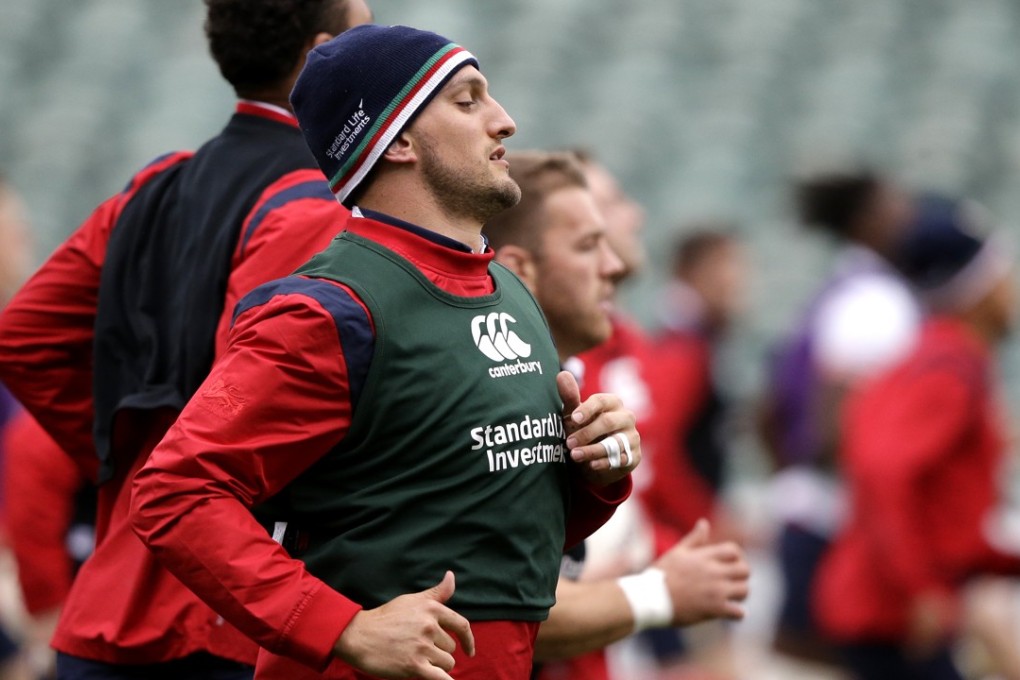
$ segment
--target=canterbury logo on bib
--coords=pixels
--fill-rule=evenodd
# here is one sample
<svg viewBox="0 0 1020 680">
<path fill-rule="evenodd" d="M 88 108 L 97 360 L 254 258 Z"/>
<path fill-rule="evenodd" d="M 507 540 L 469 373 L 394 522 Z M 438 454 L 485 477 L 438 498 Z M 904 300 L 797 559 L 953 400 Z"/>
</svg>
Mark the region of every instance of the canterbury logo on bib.
<svg viewBox="0 0 1020 680">
<path fill-rule="evenodd" d="M 485 356 L 501 365 L 490 368 L 488 372 L 491 378 L 498 378 L 535 372 L 541 375 L 543 371 L 540 361 L 520 361 L 532 355 L 531 345 L 520 338 L 518 334 L 510 328 L 510 324 L 516 324 L 514 317 L 504 312 L 495 312 L 476 316 L 471 320 L 471 331 L 473 340 L 476 346 Z"/>
<path fill-rule="evenodd" d="M 471 326 L 473 341 L 481 352 L 494 361 L 501 362 L 506 360 L 513 361 L 519 358 L 525 358 L 531 355 L 531 346 L 520 338 L 517 333 L 508 328 L 508 324 L 517 322 L 511 315 L 504 312 L 477 316 L 472 319 Z"/>
</svg>

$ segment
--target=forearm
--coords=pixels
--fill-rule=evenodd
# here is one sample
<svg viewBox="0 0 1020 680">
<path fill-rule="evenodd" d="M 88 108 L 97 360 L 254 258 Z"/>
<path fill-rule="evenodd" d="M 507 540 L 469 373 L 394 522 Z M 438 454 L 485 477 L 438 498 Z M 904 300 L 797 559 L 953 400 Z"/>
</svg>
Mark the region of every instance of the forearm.
<svg viewBox="0 0 1020 680">
<path fill-rule="evenodd" d="M 312 298 L 280 294 L 255 305 L 238 317 L 227 349 L 133 481 L 132 524 L 140 538 L 175 576 L 245 634 L 273 653 L 290 657 L 312 666 L 323 666 L 332 658 L 333 645 L 360 608 L 307 572 L 304 564 L 290 556 L 251 515 L 250 508 L 279 493 L 292 480 L 332 450 L 346 433 L 351 413 L 338 330 L 332 316 Z"/>
<path fill-rule="evenodd" d="M 330 659 L 333 646 L 359 607 L 308 573 L 303 564 L 289 556 L 261 527 L 243 504 L 211 482 L 174 474 L 149 465 L 136 476 L 131 516 L 136 532 L 165 567 L 233 625 L 271 652 L 294 658 L 312 666 L 324 666 Z M 174 488 L 172 497 L 163 494 L 162 489 Z"/>
<path fill-rule="evenodd" d="M 569 658 L 600 649 L 629 635 L 634 631 L 634 617 L 626 597 L 616 580 L 609 580 L 593 582 L 575 582 L 560 578 L 556 591 L 557 602 L 550 611 L 549 617 L 540 627 L 535 649 L 535 661 L 545 662 Z"/>
<path fill-rule="evenodd" d="M 573 488 L 571 514 L 568 518 L 567 533 L 564 548 L 567 549 L 580 543 L 610 519 L 618 506 L 628 498 L 633 488 L 633 483 L 629 476 L 605 487 L 595 488 L 585 481 L 578 473 L 573 478 Z"/>
</svg>

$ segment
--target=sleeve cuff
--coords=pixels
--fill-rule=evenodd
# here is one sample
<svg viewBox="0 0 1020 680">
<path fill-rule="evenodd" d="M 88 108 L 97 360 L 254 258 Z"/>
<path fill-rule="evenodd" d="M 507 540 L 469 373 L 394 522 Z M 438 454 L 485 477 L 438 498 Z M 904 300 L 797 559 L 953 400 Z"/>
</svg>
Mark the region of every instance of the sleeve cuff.
<svg viewBox="0 0 1020 680">
<path fill-rule="evenodd" d="M 281 637 L 281 648 L 278 653 L 295 659 L 320 671 L 324 670 L 334 658 L 333 651 L 335 643 L 357 613 L 363 610 L 361 606 L 328 587 L 325 583 L 320 583 L 319 587 L 309 595 L 295 613 L 290 626 L 286 629 Z"/>
<path fill-rule="evenodd" d="M 614 483 L 601 487 L 595 487 L 583 482 L 582 486 L 587 492 L 594 499 L 601 504 L 616 507 L 629 498 L 633 488 L 633 480 L 631 475 L 628 476 Z"/>
</svg>

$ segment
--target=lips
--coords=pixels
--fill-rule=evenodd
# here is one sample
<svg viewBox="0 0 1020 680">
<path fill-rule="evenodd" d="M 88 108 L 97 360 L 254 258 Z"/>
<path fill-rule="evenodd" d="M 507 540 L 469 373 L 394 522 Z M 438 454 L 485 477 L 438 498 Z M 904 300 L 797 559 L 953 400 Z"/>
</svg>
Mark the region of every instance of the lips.
<svg viewBox="0 0 1020 680">
<path fill-rule="evenodd" d="M 506 153 L 505 147 L 499 146 L 490 154 L 489 161 L 497 161 L 502 160 Z"/>
</svg>

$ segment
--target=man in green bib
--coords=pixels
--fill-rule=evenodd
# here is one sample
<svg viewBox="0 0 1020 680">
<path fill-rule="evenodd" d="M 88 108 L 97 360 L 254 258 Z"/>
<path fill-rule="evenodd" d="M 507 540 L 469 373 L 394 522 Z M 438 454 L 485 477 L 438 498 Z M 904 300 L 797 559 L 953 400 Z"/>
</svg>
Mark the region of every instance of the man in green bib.
<svg viewBox="0 0 1020 680">
<path fill-rule="evenodd" d="M 520 190 L 509 174 L 502 140 L 516 132 L 514 122 L 491 96 L 473 55 L 438 35 L 405 27 L 364 26 L 313 49 L 291 97 L 303 133 L 338 200 L 352 209 L 353 218 L 332 245 L 293 275 L 253 290 L 237 307 L 228 349 L 135 480 L 132 514 L 135 530 L 169 569 L 228 620 L 262 645 L 256 678 L 421 678 L 425 680 L 524 680 L 529 674 L 535 635 L 552 604 L 562 552 L 602 524 L 630 492 L 630 474 L 642 455 L 633 417 L 613 395 L 595 395 L 581 404 L 573 377 L 559 371 L 559 360 L 541 311 L 520 279 L 498 264 L 480 234 L 484 221 L 520 200 Z M 248 510 L 258 505 L 272 537 Z"/>
</svg>

